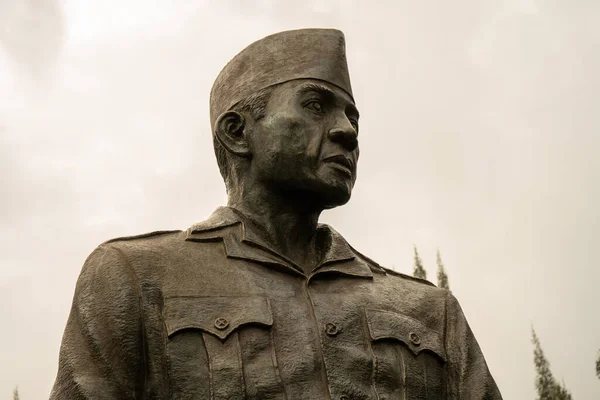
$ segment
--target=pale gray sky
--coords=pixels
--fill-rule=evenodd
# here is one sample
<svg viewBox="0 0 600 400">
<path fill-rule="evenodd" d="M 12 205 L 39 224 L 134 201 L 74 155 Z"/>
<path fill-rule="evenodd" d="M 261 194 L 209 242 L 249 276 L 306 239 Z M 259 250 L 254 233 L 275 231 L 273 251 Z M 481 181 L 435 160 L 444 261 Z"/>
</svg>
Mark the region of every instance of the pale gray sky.
<svg viewBox="0 0 600 400">
<path fill-rule="evenodd" d="M 349 0 L 289 2 L 275 1 L 123 0 L 39 0 L 35 8 L 20 0 L 0 0 L 0 208 L 2 212 L 0 231 L 0 398 L 8 398 L 17 384 L 23 400 L 47 398 L 56 373 L 58 351 L 79 270 L 87 254 L 105 239 L 159 229 L 183 229 L 207 216 L 226 199 L 210 140 L 208 101 L 211 84 L 223 65 L 247 44 L 275 31 L 305 27 L 334 27 L 345 31 L 350 71 L 361 118 L 361 156 L 358 181 L 350 204 L 322 216 L 360 250 L 384 265 L 409 274 L 412 267 L 412 244 L 418 245 L 431 278 L 435 276 L 435 248 L 440 247 L 453 292 L 460 301 L 506 400 L 534 399 L 534 369 L 530 327 L 534 324 L 556 377 L 564 381 L 576 400 L 600 399 L 600 381 L 594 376 L 594 360 L 600 345 L 600 273 L 596 264 L 600 233 L 600 114 L 597 110 L 600 99 L 600 2 L 593 0 L 545 0 L 369 1 Z"/>
</svg>

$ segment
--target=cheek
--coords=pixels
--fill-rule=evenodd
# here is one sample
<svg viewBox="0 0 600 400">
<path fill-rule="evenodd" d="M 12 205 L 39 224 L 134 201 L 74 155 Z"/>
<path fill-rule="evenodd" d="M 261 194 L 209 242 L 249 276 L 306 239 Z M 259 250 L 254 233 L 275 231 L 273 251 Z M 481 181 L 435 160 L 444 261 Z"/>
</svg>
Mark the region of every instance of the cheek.
<svg viewBox="0 0 600 400">
<path fill-rule="evenodd" d="M 303 155 L 306 156 L 310 146 L 310 136 L 305 121 L 299 118 L 295 115 L 287 115 L 283 114 L 272 118 L 268 121 L 270 136 L 268 143 L 272 153 L 276 153 L 285 158 L 298 157 Z"/>
</svg>

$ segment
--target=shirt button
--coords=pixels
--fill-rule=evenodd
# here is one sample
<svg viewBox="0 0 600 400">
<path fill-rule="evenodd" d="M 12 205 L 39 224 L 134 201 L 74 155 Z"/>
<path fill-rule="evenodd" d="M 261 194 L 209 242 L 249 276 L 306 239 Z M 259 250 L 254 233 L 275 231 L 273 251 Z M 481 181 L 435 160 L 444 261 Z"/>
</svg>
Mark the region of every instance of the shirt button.
<svg viewBox="0 0 600 400">
<path fill-rule="evenodd" d="M 409 334 L 409 338 L 412 343 L 417 346 L 420 345 L 421 341 L 420 337 L 415 333 L 414 332 L 410 332 Z"/>
<path fill-rule="evenodd" d="M 220 317 L 215 320 L 214 325 L 217 329 L 222 330 L 226 329 L 229 325 L 229 321 L 226 318 Z"/>
<path fill-rule="evenodd" d="M 332 336 L 336 336 L 340 331 L 337 326 L 333 323 L 330 322 L 325 325 L 325 330 L 327 335 Z"/>
</svg>

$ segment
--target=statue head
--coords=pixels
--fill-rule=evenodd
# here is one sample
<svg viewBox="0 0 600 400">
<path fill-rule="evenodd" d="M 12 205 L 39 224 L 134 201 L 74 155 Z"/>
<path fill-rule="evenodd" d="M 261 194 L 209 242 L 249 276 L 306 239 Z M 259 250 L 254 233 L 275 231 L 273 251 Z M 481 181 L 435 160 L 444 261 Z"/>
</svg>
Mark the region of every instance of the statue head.
<svg viewBox="0 0 600 400">
<path fill-rule="evenodd" d="M 275 195 L 297 199 L 308 206 L 323 209 L 337 206 L 348 202 L 356 177 L 356 170 L 359 153 L 357 136 L 359 115 L 353 99 L 345 52 L 345 40 L 342 32 L 330 29 L 304 29 L 277 33 L 253 43 L 244 49 L 227 64 L 218 76 L 211 91 L 210 114 L 215 152 L 230 198 L 259 185 Z"/>
</svg>

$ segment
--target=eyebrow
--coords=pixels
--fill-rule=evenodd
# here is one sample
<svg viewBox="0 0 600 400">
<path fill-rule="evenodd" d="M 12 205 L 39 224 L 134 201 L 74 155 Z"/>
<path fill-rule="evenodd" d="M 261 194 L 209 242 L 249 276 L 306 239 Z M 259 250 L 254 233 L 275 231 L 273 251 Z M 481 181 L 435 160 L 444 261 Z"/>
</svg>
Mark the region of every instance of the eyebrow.
<svg viewBox="0 0 600 400">
<path fill-rule="evenodd" d="M 320 94 L 329 99 L 336 99 L 336 94 L 332 90 L 323 85 L 311 82 L 304 85 L 300 88 L 299 93 L 300 95 L 304 95 L 310 92 L 315 92 Z M 356 107 L 353 103 L 349 103 L 348 107 L 352 113 L 358 118 L 360 114 Z"/>
<path fill-rule="evenodd" d="M 325 86 L 314 83 L 307 83 L 300 88 L 299 93 L 302 95 L 306 94 L 310 92 L 316 92 L 320 94 L 324 95 L 327 97 L 335 98 L 335 93 L 331 90 Z"/>
</svg>

